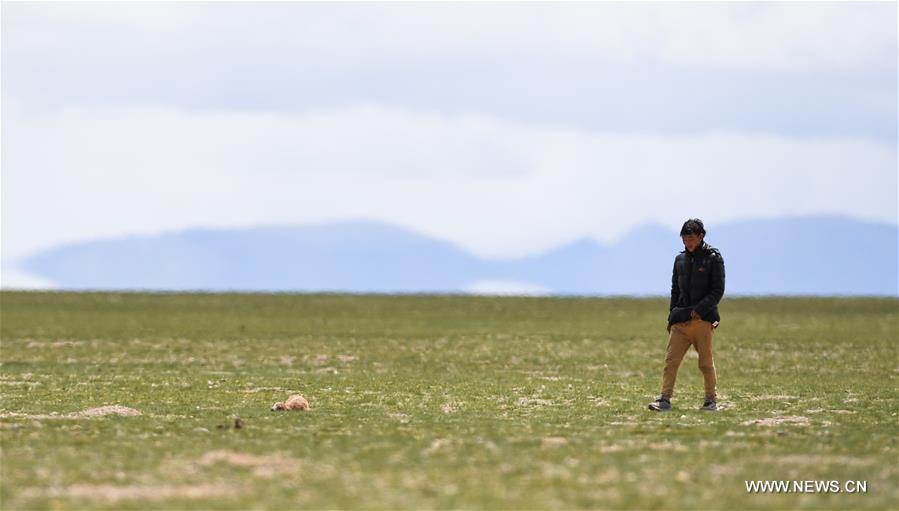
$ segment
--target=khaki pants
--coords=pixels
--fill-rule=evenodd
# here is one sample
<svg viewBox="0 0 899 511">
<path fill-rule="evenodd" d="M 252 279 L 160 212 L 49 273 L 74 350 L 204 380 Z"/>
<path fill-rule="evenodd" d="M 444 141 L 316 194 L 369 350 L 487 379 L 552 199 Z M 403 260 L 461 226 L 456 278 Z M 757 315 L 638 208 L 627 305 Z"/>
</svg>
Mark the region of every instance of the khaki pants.
<svg viewBox="0 0 899 511">
<path fill-rule="evenodd" d="M 712 339 L 714 330 L 710 322 L 699 319 L 694 319 L 688 322 L 673 324 L 670 332 L 662 380 L 662 396 L 669 399 L 672 397 L 678 370 L 684 356 L 692 344 L 699 355 L 699 368 L 703 375 L 706 398 L 716 400 L 716 374 L 712 352 Z"/>
</svg>

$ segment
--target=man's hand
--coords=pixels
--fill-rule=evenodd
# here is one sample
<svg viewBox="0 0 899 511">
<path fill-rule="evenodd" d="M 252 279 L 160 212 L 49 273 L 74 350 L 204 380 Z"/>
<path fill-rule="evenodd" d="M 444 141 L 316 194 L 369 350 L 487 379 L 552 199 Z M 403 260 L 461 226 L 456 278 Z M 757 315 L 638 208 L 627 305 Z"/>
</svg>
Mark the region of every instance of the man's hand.
<svg viewBox="0 0 899 511">
<path fill-rule="evenodd" d="M 691 319 L 702 319 L 700 315 L 694 310 L 692 311 L 691 312 Z"/>
</svg>

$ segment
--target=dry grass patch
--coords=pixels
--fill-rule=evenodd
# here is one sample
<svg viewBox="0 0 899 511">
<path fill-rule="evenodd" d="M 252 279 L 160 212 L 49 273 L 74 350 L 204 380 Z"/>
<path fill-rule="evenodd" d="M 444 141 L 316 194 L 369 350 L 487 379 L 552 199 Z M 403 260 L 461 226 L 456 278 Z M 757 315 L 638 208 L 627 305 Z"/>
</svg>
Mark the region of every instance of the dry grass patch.
<svg viewBox="0 0 899 511">
<path fill-rule="evenodd" d="M 398 421 L 402 424 L 408 424 L 412 418 L 407 414 L 399 412 L 388 412 L 387 416 Z"/>
<path fill-rule="evenodd" d="M 535 406 L 552 406 L 552 401 L 543 399 L 526 398 L 522 397 L 517 401 L 517 405 L 522 407 Z"/>
<path fill-rule="evenodd" d="M 451 439 L 443 438 L 439 438 L 432 441 L 430 445 L 425 449 L 422 452 L 427 455 L 443 450 L 443 449 L 452 448 L 455 443 L 455 441 Z"/>
<path fill-rule="evenodd" d="M 552 436 L 548 437 L 544 437 L 541 443 L 541 447 L 545 448 L 550 447 L 557 447 L 567 445 L 568 441 L 565 437 Z"/>
<path fill-rule="evenodd" d="M 805 465 L 836 465 L 863 466 L 872 465 L 876 461 L 867 459 L 849 456 L 796 454 L 783 456 L 766 458 L 764 463 L 790 465 L 788 464 Z"/>
<path fill-rule="evenodd" d="M 267 392 L 274 391 L 283 392 L 289 390 L 282 387 L 255 387 L 251 388 L 245 389 L 240 392 L 247 393 L 252 393 Z"/>
<path fill-rule="evenodd" d="M 749 401 L 754 402 L 758 401 L 781 400 L 789 400 L 798 399 L 798 396 L 784 395 L 769 395 L 764 395 L 752 396 L 748 398 Z"/>
<path fill-rule="evenodd" d="M 771 418 L 750 420 L 742 423 L 744 425 L 750 425 L 773 426 L 784 424 L 792 424 L 805 426 L 809 425 L 809 418 L 802 416 L 776 416 Z"/>
<path fill-rule="evenodd" d="M 645 446 L 650 449 L 668 452 L 687 452 L 688 448 L 682 444 L 669 441 L 663 441 L 661 442 L 652 443 Z"/>
<path fill-rule="evenodd" d="M 36 348 L 40 349 L 47 348 L 59 348 L 76 347 L 84 345 L 84 341 L 66 340 L 49 341 L 31 340 L 26 345 L 27 348 Z"/>
<path fill-rule="evenodd" d="M 102 417 L 110 415 L 127 416 L 139 416 L 143 414 L 140 411 L 129 407 L 118 405 L 108 405 L 100 407 L 91 408 L 76 412 L 65 414 L 60 414 L 56 412 L 52 412 L 48 414 L 32 414 L 12 412 L 7 412 L 0 414 L 0 418 L 24 418 L 37 420 L 56 419 L 76 419 Z"/>
<path fill-rule="evenodd" d="M 200 466 L 206 466 L 218 463 L 225 463 L 233 466 L 252 469 L 254 475 L 262 477 L 271 477 L 286 472 L 295 471 L 298 467 L 296 460 L 278 455 L 274 455 L 262 456 L 223 450 L 219 450 L 209 452 L 203 455 L 197 462 Z"/>
<path fill-rule="evenodd" d="M 218 483 L 210 484 L 186 485 L 133 485 L 123 486 L 78 484 L 66 487 L 40 488 L 27 488 L 22 493 L 22 497 L 26 499 L 41 498 L 66 498 L 100 500 L 112 503 L 129 500 L 159 500 L 179 498 L 197 499 L 236 495 L 240 490 L 232 485 Z"/>
<path fill-rule="evenodd" d="M 451 414 L 457 412 L 462 406 L 462 402 L 453 401 L 445 403 L 441 406 L 441 411 L 445 414 Z"/>
</svg>

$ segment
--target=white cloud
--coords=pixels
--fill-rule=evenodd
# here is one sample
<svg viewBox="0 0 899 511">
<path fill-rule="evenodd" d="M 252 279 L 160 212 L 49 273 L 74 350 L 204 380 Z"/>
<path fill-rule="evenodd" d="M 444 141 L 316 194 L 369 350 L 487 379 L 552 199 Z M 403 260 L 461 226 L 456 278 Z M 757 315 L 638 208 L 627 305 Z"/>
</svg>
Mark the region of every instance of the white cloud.
<svg viewBox="0 0 899 511">
<path fill-rule="evenodd" d="M 0 272 L 0 288 L 7 289 L 52 289 L 58 287 L 51 281 L 22 271 L 12 265 L 5 265 Z"/>
<path fill-rule="evenodd" d="M 550 293 L 549 289 L 536 285 L 524 282 L 510 281 L 486 281 L 478 281 L 468 286 L 465 291 L 471 294 L 482 295 L 521 296 L 544 296 Z"/>
<path fill-rule="evenodd" d="M 333 111 L 365 102 L 480 119 L 497 117 L 509 121 L 612 132 L 681 134 L 720 131 L 809 135 L 863 136 L 896 143 L 896 33 L 894 4 L 786 3 L 629 4 L 625 3 L 171 3 L 7 4 L 3 6 L 3 105 L 30 115 L 47 115 L 65 109 L 157 107 L 201 111 L 270 111 L 278 116 Z M 415 143 L 418 134 L 407 131 L 407 150 L 432 154 L 441 149 Z M 440 146 L 453 153 L 460 142 L 446 139 Z M 359 137 L 395 135 L 355 131 Z"/>
<path fill-rule="evenodd" d="M 196 4 L 172 2 L 160 3 L 132 2 L 60 2 L 50 5 L 26 2 L 21 4 L 4 6 L 7 22 L 4 27 L 14 31 L 14 35 L 24 37 L 42 35 L 49 36 L 52 29 L 83 28 L 91 30 L 106 28 L 114 28 L 135 31 L 140 34 L 164 34 L 193 29 L 211 11 Z M 53 37 L 31 39 L 32 43 L 51 42 Z"/>
<path fill-rule="evenodd" d="M 792 214 L 834 213 L 892 223 L 896 223 L 897 157 L 894 147 L 867 140 L 842 138 L 804 139 L 719 133 L 685 136 L 611 135 L 522 126 L 486 117 L 442 116 L 368 105 L 305 116 L 218 112 L 190 113 L 168 109 L 70 110 L 40 118 L 4 118 L 2 206 L 3 259 L 7 262 L 60 242 L 205 226 L 241 226 L 265 223 L 304 223 L 340 219 L 375 219 L 407 226 L 457 243 L 483 256 L 506 257 L 535 252 L 584 235 L 607 241 L 644 222 L 660 222 L 675 228 L 685 217 L 700 216 L 711 225 L 735 219 Z"/>
<path fill-rule="evenodd" d="M 4 6 L 4 43 L 15 42 L 15 51 L 26 52 L 90 40 L 109 45 L 108 37 L 139 54 L 155 50 L 171 58 L 180 58 L 171 48 L 210 50 L 226 58 L 270 54 L 289 59 L 301 55 L 326 55 L 334 67 L 355 67 L 407 59 L 429 59 L 448 54 L 477 56 L 487 54 L 527 61 L 548 52 L 560 58 L 585 56 L 638 63 L 645 62 L 710 69 L 798 71 L 876 68 L 894 69 L 896 56 L 896 5 L 887 3 L 800 2 L 732 3 L 625 3 L 615 2 L 577 3 L 297 3 L 165 3 L 41 4 Z M 89 32 L 93 38 L 69 37 Z"/>
</svg>

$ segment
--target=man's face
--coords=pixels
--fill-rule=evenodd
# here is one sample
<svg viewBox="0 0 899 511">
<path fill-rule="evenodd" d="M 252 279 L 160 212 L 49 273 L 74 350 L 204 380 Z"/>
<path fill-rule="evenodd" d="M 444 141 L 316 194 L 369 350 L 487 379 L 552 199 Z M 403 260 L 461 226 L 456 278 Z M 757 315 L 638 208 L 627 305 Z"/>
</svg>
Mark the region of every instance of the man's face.
<svg viewBox="0 0 899 511">
<path fill-rule="evenodd" d="M 687 251 L 691 253 L 699 246 L 702 244 L 703 239 L 703 235 L 691 234 L 681 236 L 682 240 Z"/>
</svg>

